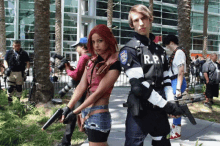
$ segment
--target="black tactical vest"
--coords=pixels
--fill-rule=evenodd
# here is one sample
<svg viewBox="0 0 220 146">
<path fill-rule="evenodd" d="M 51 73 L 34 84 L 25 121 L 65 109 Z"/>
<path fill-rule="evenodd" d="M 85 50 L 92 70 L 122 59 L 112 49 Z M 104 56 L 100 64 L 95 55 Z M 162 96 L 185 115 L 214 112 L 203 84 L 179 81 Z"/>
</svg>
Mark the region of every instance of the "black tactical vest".
<svg viewBox="0 0 220 146">
<path fill-rule="evenodd" d="M 152 85 L 156 87 L 162 87 L 163 85 L 163 74 L 164 70 L 163 69 L 165 57 L 165 52 L 161 49 L 163 48 L 159 48 L 156 44 L 153 43 L 148 46 L 140 46 L 137 50 L 138 57 L 140 58 L 142 67 L 143 68 L 144 76 L 145 80 L 149 82 Z"/>
<path fill-rule="evenodd" d="M 25 68 L 25 64 L 26 66 L 25 62 L 22 61 L 22 55 L 23 51 L 21 48 L 21 51 L 20 51 L 18 56 L 17 57 L 14 51 L 15 50 L 10 50 L 8 55 L 8 59 L 7 62 L 10 69 L 11 67 L 12 71 L 18 71 L 18 68 L 23 71 Z"/>
</svg>

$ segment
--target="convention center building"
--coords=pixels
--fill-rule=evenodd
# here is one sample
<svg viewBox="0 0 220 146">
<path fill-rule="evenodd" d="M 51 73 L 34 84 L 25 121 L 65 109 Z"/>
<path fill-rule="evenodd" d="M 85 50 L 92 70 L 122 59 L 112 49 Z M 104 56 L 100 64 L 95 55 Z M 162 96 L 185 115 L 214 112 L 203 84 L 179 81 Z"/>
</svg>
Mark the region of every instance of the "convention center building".
<svg viewBox="0 0 220 146">
<path fill-rule="evenodd" d="M 76 51 L 71 45 L 75 43 L 80 37 L 88 36 L 91 29 L 98 24 L 107 24 L 107 10 L 108 0 L 61 0 L 62 22 L 62 52 L 65 57 L 72 61 L 77 61 L 79 57 Z M 32 58 L 33 57 L 34 49 L 33 41 L 34 43 L 34 0 L 5 0 L 6 32 L 6 44 L 7 50 L 11 49 L 13 40 L 18 39 L 22 41 L 22 48 L 26 50 Z M 154 20 L 153 23 L 152 32 L 156 37 L 156 42 L 161 44 L 161 39 L 164 35 L 171 34 L 178 35 L 177 28 L 178 19 L 177 12 L 177 0 L 154 0 L 153 9 Z M 128 14 L 131 7 L 136 4 L 143 4 L 149 7 L 149 0 L 113 0 L 113 22 L 112 29 L 120 47 L 124 45 L 132 36 L 133 31 L 128 24 Z M 191 43 L 191 55 L 200 54 L 202 53 L 203 43 L 203 28 L 204 0 L 193 0 L 191 7 Z M 209 2 L 208 9 L 208 53 L 214 52 L 219 54 L 220 42 L 219 38 L 220 36 L 220 4 L 219 0 L 214 0 Z M 50 49 L 52 54 L 55 50 L 55 15 L 56 7 L 55 0 L 50 0 Z"/>
</svg>

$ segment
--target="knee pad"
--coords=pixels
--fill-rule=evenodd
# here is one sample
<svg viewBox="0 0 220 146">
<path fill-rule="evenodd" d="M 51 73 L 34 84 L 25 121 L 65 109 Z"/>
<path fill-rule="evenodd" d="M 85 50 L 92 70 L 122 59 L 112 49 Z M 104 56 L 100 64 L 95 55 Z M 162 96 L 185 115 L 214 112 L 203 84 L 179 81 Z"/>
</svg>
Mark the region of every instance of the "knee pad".
<svg viewBox="0 0 220 146">
<path fill-rule="evenodd" d="M 8 93 L 12 93 L 15 87 L 16 86 L 9 86 L 8 89 Z"/>
<path fill-rule="evenodd" d="M 22 85 L 16 85 L 17 92 L 22 92 Z"/>
<path fill-rule="evenodd" d="M 162 136 L 162 139 L 160 140 L 152 140 L 152 146 L 171 146 L 170 139 L 169 135 L 165 136 Z"/>
</svg>

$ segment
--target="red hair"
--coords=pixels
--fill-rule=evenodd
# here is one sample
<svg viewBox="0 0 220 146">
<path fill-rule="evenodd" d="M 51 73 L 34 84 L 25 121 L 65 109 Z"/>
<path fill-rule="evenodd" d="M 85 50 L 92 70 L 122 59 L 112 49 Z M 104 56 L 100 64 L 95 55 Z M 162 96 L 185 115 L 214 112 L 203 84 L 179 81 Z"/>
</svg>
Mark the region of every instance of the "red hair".
<svg viewBox="0 0 220 146">
<path fill-rule="evenodd" d="M 117 48 L 118 48 L 117 44 L 117 40 L 115 38 L 113 34 L 107 26 L 103 24 L 98 24 L 100 25 L 96 25 L 90 32 L 88 39 L 87 48 L 88 46 L 88 50 L 92 55 L 96 55 L 95 54 L 92 42 L 92 35 L 95 33 L 99 35 L 106 43 L 109 47 L 109 48 L 111 51 L 111 53 L 115 53 Z"/>
</svg>

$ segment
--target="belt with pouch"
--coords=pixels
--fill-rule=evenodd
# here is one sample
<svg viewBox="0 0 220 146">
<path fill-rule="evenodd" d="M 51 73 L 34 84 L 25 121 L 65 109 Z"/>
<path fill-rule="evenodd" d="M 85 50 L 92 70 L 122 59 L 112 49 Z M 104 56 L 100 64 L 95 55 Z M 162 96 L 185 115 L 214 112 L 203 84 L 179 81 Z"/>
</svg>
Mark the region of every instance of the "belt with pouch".
<svg viewBox="0 0 220 146">
<path fill-rule="evenodd" d="M 178 76 L 178 74 L 171 76 L 170 79 L 173 80 L 177 78 Z"/>
</svg>

